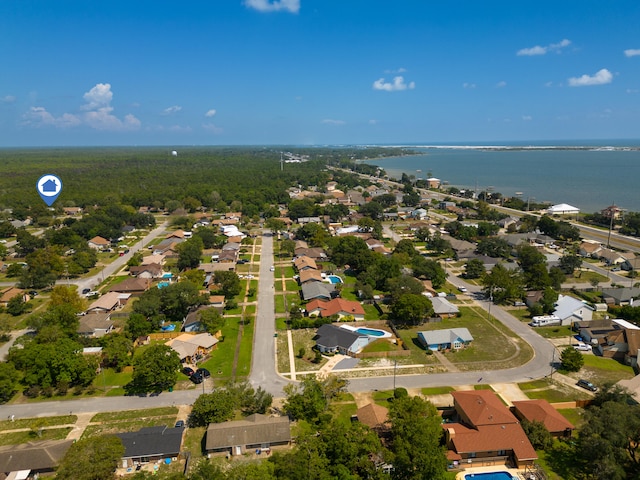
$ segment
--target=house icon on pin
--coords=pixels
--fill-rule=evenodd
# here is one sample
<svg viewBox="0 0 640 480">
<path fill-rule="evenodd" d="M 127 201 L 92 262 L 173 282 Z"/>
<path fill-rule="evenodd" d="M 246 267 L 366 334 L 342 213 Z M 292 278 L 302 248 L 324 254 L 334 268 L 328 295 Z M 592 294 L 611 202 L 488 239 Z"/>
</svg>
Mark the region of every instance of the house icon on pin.
<svg viewBox="0 0 640 480">
<path fill-rule="evenodd" d="M 41 188 L 43 192 L 56 192 L 58 188 L 57 184 L 54 180 L 50 179 L 49 179 L 44 183 L 43 183 Z"/>
</svg>

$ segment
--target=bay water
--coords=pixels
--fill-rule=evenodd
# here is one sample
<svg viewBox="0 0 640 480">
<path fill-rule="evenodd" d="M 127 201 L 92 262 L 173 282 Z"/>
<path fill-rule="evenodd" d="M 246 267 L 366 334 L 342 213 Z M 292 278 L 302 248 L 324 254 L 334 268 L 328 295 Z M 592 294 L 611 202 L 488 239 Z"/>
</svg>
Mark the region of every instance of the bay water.
<svg viewBox="0 0 640 480">
<path fill-rule="evenodd" d="M 416 155 L 369 160 L 364 163 L 377 165 L 384 169 L 390 177 L 399 179 L 403 172 L 421 179 L 432 176 L 459 188 L 481 191 L 489 189 L 507 196 L 517 195 L 525 201 L 537 202 L 566 203 L 579 208 L 586 213 L 593 213 L 614 204 L 629 211 L 640 212 L 640 142 L 629 142 L 625 144 L 528 146 L 507 145 L 495 146 L 402 146 L 416 150 Z"/>
</svg>

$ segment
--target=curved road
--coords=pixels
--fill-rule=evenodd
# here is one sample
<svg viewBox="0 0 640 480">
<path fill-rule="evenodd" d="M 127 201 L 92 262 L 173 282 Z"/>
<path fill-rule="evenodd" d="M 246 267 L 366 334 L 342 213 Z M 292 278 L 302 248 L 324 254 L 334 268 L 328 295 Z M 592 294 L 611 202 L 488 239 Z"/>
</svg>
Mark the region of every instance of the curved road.
<svg viewBox="0 0 640 480">
<path fill-rule="evenodd" d="M 479 305 L 517 334 L 535 350 L 534 358 L 525 365 L 503 370 L 432 374 L 396 375 L 395 386 L 410 388 L 475 384 L 481 378 L 483 383 L 504 383 L 519 382 L 543 377 L 551 373 L 553 360 L 558 358 L 554 346 L 523 323 L 499 307 L 484 301 L 478 301 Z M 260 386 L 276 397 L 282 397 L 284 385 L 292 382 L 278 374 L 276 370 L 274 288 L 274 276 L 270 269 L 273 262 L 273 238 L 267 232 L 263 237 L 261 256 L 258 301 L 254 338 L 250 383 L 255 387 Z M 198 387 L 193 389 L 162 393 L 156 396 L 95 398 L 64 401 L 43 402 L 17 405 L 2 405 L 0 415 L 13 415 L 17 418 L 87 412 L 113 411 L 190 404 L 202 393 Z M 350 379 L 348 389 L 353 392 L 389 389 L 393 387 L 393 376 Z M 456 286 L 465 286 L 471 295 L 479 295 L 480 287 L 471 285 L 456 277 L 450 277 L 449 282 Z"/>
</svg>

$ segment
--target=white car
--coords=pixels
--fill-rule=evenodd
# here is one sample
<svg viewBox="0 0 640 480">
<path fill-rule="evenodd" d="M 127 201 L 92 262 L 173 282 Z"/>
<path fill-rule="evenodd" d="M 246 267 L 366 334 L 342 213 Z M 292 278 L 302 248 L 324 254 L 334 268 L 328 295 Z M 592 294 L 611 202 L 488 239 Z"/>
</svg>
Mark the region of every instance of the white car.
<svg viewBox="0 0 640 480">
<path fill-rule="evenodd" d="M 577 343 L 579 344 L 573 346 L 576 350 L 585 351 L 592 351 L 592 346 L 584 343 Z"/>
</svg>

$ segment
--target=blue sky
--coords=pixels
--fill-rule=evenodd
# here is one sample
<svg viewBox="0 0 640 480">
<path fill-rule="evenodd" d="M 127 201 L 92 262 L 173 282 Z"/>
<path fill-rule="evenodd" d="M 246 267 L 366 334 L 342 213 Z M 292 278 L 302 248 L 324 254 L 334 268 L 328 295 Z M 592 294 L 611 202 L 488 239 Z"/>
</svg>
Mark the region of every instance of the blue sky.
<svg viewBox="0 0 640 480">
<path fill-rule="evenodd" d="M 0 2 L 0 146 L 113 145 L 368 144 L 479 142 L 531 140 L 640 138 L 640 1 L 569 1 L 293 0 L 124 1 L 24 0 Z"/>
</svg>

